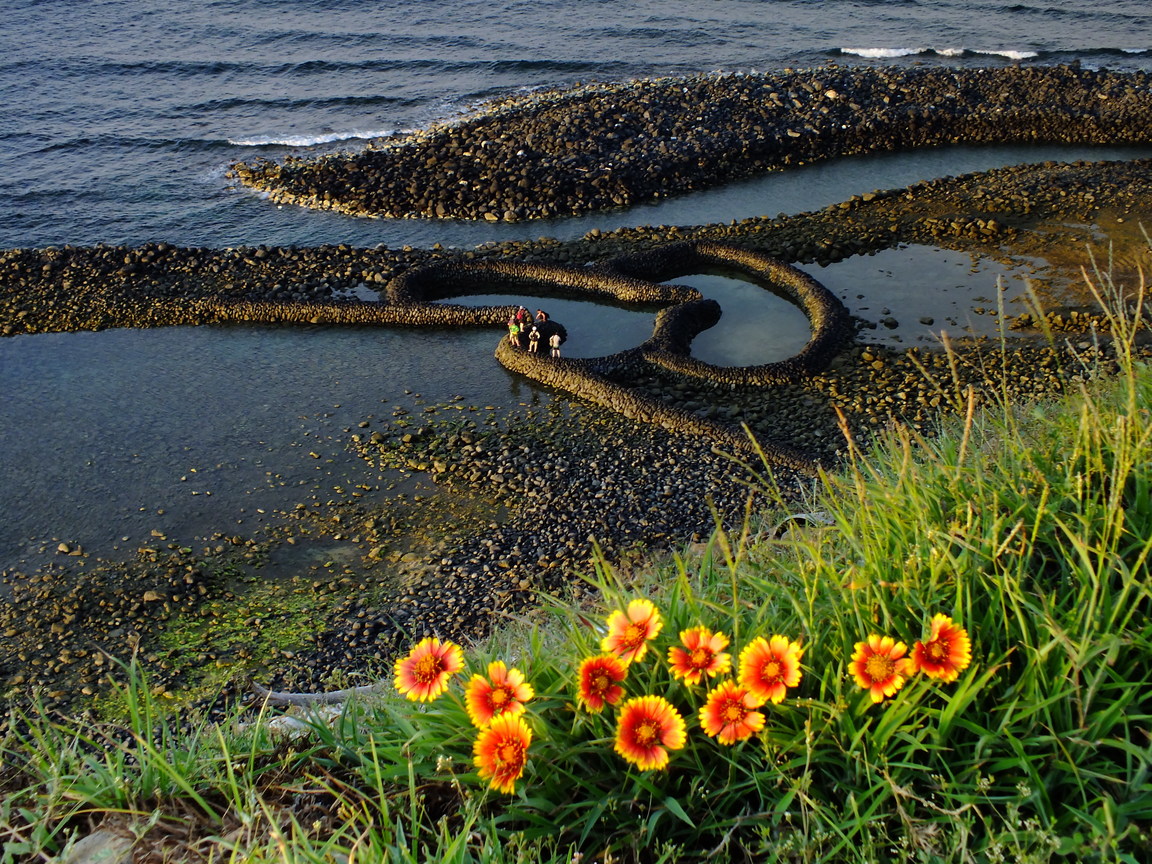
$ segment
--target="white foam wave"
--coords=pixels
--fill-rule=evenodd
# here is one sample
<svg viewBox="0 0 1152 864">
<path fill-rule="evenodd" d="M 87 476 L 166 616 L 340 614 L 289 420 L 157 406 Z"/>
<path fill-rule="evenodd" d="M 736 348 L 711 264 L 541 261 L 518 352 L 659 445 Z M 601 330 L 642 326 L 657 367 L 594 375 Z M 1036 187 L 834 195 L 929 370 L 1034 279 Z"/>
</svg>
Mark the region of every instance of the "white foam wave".
<svg viewBox="0 0 1152 864">
<path fill-rule="evenodd" d="M 840 48 L 841 53 L 855 55 L 868 58 L 878 58 L 880 59 L 910 56 L 923 53 L 928 49 L 918 48 L 883 48 L 876 47 L 872 48 Z"/>
<path fill-rule="evenodd" d="M 966 53 L 1001 56 L 1013 60 L 1033 59 L 1039 56 L 1038 52 L 1006 49 L 966 49 L 962 47 L 927 47 L 923 48 L 901 47 L 889 47 L 853 48 L 841 47 L 840 53 L 875 59 L 890 59 L 931 53 L 944 57 L 960 57 Z"/>
<path fill-rule="evenodd" d="M 1032 51 L 1003 50 L 987 49 L 972 49 L 972 53 L 983 55 L 990 55 L 1001 56 L 1013 60 L 1033 59 L 1039 56 L 1038 52 Z"/>
<path fill-rule="evenodd" d="M 316 135 L 274 136 L 239 139 L 228 139 L 228 143 L 235 146 L 282 146 L 305 147 L 331 143 L 346 140 L 365 140 L 390 137 L 399 134 L 398 130 L 363 131 L 354 130 L 346 132 L 338 132 Z"/>
</svg>

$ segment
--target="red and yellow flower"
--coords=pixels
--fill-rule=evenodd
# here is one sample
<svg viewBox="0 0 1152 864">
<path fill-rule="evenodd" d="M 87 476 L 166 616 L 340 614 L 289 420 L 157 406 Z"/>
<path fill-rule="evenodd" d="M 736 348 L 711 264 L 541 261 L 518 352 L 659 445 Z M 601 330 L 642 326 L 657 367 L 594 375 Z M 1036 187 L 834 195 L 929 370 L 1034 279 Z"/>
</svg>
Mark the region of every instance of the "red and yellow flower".
<svg viewBox="0 0 1152 864">
<path fill-rule="evenodd" d="M 584 659 L 579 666 L 577 696 L 578 701 L 588 712 L 599 713 L 606 705 L 616 705 L 623 695 L 624 691 L 620 684 L 627 677 L 627 664 L 614 654 L 604 654 Z"/>
<path fill-rule="evenodd" d="M 902 688 L 911 669 L 911 661 L 905 657 L 907 646 L 891 637 L 870 634 L 867 641 L 856 643 L 850 667 L 851 672 L 860 687 L 869 690 L 873 702 L 878 703 L 893 695 Z"/>
<path fill-rule="evenodd" d="M 745 687 L 753 699 L 758 700 L 757 707 L 769 701 L 778 704 L 784 699 L 788 688 L 798 686 L 802 676 L 800 666 L 803 650 L 799 643 L 781 635 L 774 635 L 769 639 L 758 637 L 748 644 L 740 653 L 738 679 L 740 684 Z"/>
<path fill-rule="evenodd" d="M 626 664 L 641 659 L 647 651 L 648 642 L 655 638 L 663 627 L 663 620 L 655 605 L 645 598 L 631 600 L 625 612 L 616 609 L 607 619 L 608 635 L 602 639 L 601 650 L 618 655 Z"/>
<path fill-rule="evenodd" d="M 950 617 L 943 614 L 935 614 L 931 620 L 929 637 L 924 641 L 917 641 L 914 645 L 911 654 L 912 667 L 930 677 L 949 683 L 956 680 L 960 673 L 971 663 L 971 642 L 965 629 L 955 624 Z"/>
<path fill-rule="evenodd" d="M 723 651 L 729 644 L 729 638 L 721 632 L 714 633 L 707 627 L 699 626 L 681 631 L 680 635 L 681 645 L 668 648 L 668 660 L 672 674 L 675 678 L 682 679 L 689 684 L 698 684 L 704 676 L 716 677 L 727 673 L 731 667 L 731 656 Z"/>
<path fill-rule="evenodd" d="M 473 746 L 473 760 L 481 779 L 488 779 L 491 788 L 510 794 L 514 792 L 515 781 L 523 775 L 527 761 L 527 752 L 532 739 L 532 731 L 519 714 L 504 713 L 493 718 L 490 724 L 480 730 Z"/>
<path fill-rule="evenodd" d="M 754 709 L 763 704 L 763 700 L 758 700 L 743 686 L 731 681 L 725 681 L 709 692 L 705 704 L 700 712 L 700 725 L 706 734 L 717 739 L 721 744 L 730 745 L 750 737 L 761 730 L 765 724 L 764 714 Z"/>
<path fill-rule="evenodd" d="M 635 697 L 625 702 L 619 714 L 614 749 L 625 759 L 643 770 L 664 768 L 669 760 L 669 750 L 683 749 L 686 741 L 686 727 L 684 719 L 671 703 L 659 696 L 650 695 Z"/>
<path fill-rule="evenodd" d="M 524 703 L 534 697 L 534 689 L 526 682 L 523 674 L 515 668 L 508 669 L 503 661 L 492 661 L 488 667 L 488 677 L 473 675 L 466 688 L 465 702 L 468 715 L 475 726 L 482 728 L 490 723 L 495 717 L 506 713 L 518 714 L 524 711 Z"/>
<path fill-rule="evenodd" d="M 463 650 L 453 642 L 441 642 L 437 637 L 426 637 L 417 644 L 407 656 L 396 661 L 394 669 L 396 689 L 411 701 L 432 701 L 439 697 L 446 689 L 451 678 L 463 668 Z"/>
</svg>

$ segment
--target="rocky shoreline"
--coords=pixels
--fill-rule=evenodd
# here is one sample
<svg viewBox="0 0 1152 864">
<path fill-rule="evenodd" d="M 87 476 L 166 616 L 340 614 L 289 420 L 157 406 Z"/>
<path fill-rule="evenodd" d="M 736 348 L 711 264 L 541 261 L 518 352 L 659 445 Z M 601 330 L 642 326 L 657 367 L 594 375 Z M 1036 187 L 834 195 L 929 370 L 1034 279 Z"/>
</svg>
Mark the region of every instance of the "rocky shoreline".
<svg viewBox="0 0 1152 864">
<path fill-rule="evenodd" d="M 928 433 L 941 416 L 963 409 L 969 385 L 978 396 L 1006 391 L 1020 400 L 1050 396 L 1112 367 L 1103 315 L 1064 290 L 1042 316 L 1003 322 L 1019 342 L 958 344 L 951 360 L 940 352 L 900 351 L 868 344 L 869 321 L 858 320 L 855 343 L 830 349 L 800 374 L 770 381 L 732 381 L 666 363 L 614 363 L 595 370 L 605 388 L 670 410 L 698 425 L 686 436 L 584 404 L 556 400 L 545 414 L 511 412 L 499 426 L 464 420 L 449 406 L 418 405 L 387 428 L 367 418 L 346 442 L 375 468 L 427 479 L 437 491 L 425 498 L 371 504 L 357 496 L 303 502 L 264 536 L 218 535 L 203 551 L 155 545 L 128 562 L 77 562 L 68 555 L 46 573 L 4 573 L 0 611 L 0 679 L 17 705 L 38 689 L 49 707 L 79 704 L 105 690 L 110 664 L 103 651 L 122 658 L 138 650 L 159 691 L 177 697 L 257 673 L 265 683 L 302 689 L 378 675 L 394 652 L 424 632 L 470 640 L 507 616 L 530 614 L 542 595 L 580 589 L 576 574 L 592 566 L 593 539 L 623 569 L 633 553 L 653 554 L 707 538 L 719 518 L 739 524 L 766 467 L 730 439 L 719 448 L 700 429 L 741 429 L 829 465 L 844 457 L 846 430 L 859 442 L 895 422 Z M 667 244 L 718 244 L 735 260 L 745 253 L 789 264 L 825 263 L 913 242 L 976 253 L 1007 261 L 1042 257 L 1069 283 L 1077 281 L 1087 248 L 1114 265 L 1118 281 L 1130 283 L 1148 262 L 1149 245 L 1136 226 L 1152 216 L 1152 161 L 1019 166 L 870 193 L 812 213 L 702 226 L 653 226 L 589 235 L 570 244 L 547 239 L 466 250 L 331 247 L 196 249 L 168 246 L 23 249 L 0 252 L 0 334 L 11 335 L 108 328 L 233 323 L 491 326 L 496 347 L 504 314 L 465 312 L 453 323 L 427 317 L 427 294 L 404 294 L 428 274 L 586 271 L 597 278 L 628 275 L 627 256 L 640 255 L 636 273 L 656 274 Z M 1132 77 L 1064 70 L 963 76 L 1004 88 L 1002 107 L 1065 81 L 1070 104 L 1108 103 L 1074 128 L 1091 140 L 1136 140 L 1147 132 L 1143 94 Z M 350 563 L 269 580 L 264 569 L 288 548 L 339 543 Z M 788 500 L 802 501 L 810 467 L 776 459 L 773 476 Z M 833 115 L 850 88 L 842 85 L 834 100 L 802 88 L 794 118 L 818 103 Z M 923 117 L 898 100 L 911 142 L 946 114 Z M 650 305 L 692 300 L 672 293 L 620 300 Z M 572 286 L 533 282 L 539 296 L 571 296 Z M 381 303 L 352 299 L 350 291 L 377 288 Z M 502 361 L 516 369 L 523 361 L 501 344 Z M 939 70 L 923 79 L 959 81 L 954 70 Z M 1044 328 L 1055 334 L 1055 345 L 1033 337 Z M 498 105 L 483 116 L 495 123 L 506 109 Z M 1022 123 L 1034 111 L 1007 112 Z M 570 381 L 543 381 L 571 392 Z M 540 96 L 542 106 L 568 97 Z M 701 183 L 716 179 L 703 165 Z"/>
<path fill-rule="evenodd" d="M 139 657 L 155 694 L 178 701 L 243 697 L 249 678 L 278 689 L 315 690 L 369 682 L 386 673 L 391 659 L 422 634 L 434 633 L 469 643 L 505 620 L 530 616 L 545 596 L 581 597 L 600 548 L 625 581 L 631 560 L 646 560 L 705 541 L 719 522 L 737 530 L 753 512 L 752 532 L 772 532 L 767 481 L 801 511 L 814 481 L 804 473 L 763 463 L 754 454 L 737 459 L 704 440 L 643 425 L 589 405 L 556 401 L 493 426 L 463 418 L 449 406 L 426 406 L 414 400 L 409 421 L 348 434 L 348 444 L 373 469 L 426 479 L 433 491 L 381 504 L 352 496 L 307 498 L 261 535 L 218 535 L 202 550 L 157 543 L 128 561 L 85 561 L 78 567 L 68 555 L 47 572 L 3 574 L 13 602 L 0 605 L 0 669 L 14 707 L 36 694 L 47 708 L 76 708 L 107 692 L 109 678 L 123 679 L 124 671 L 107 658 Z M 998 394 L 1002 368 L 1010 397 L 1025 400 L 1057 395 L 1115 367 L 1109 347 L 1086 337 L 1055 350 L 1041 343 L 1010 347 L 1003 358 L 986 346 L 963 347 L 952 360 L 938 352 L 859 346 L 847 350 L 828 370 L 796 385 L 743 392 L 675 377 L 620 378 L 620 384 L 728 423 L 745 423 L 754 434 L 783 435 L 831 465 L 845 457 L 843 416 L 858 447 L 899 417 L 914 434 L 928 434 L 942 417 L 964 411 L 970 384 L 978 402 Z M 340 566 L 285 566 L 285 551 L 321 547 Z"/>
<path fill-rule="evenodd" d="M 508 221 L 572 215 L 627 206 L 829 158 L 951 144 L 1018 143 L 1148 143 L 1152 121 L 1152 97 L 1147 73 L 1119 73 L 1065 66 L 1018 66 L 988 69 L 839 67 L 831 65 L 819 69 L 706 75 L 580 86 L 511 97 L 453 121 L 376 144 L 357 153 L 234 164 L 231 175 L 277 201 L 362 216 L 477 219 Z"/>
<path fill-rule="evenodd" d="M 341 297 L 359 287 L 381 290 L 412 267 L 436 262 L 499 259 L 546 264 L 583 264 L 684 240 L 714 240 L 754 249 L 788 264 L 826 264 L 906 244 L 919 244 L 982 254 L 1004 262 L 1037 256 L 1065 264 L 1073 275 L 1084 262 L 1086 246 L 1107 257 L 1110 244 L 1125 275 L 1147 261 L 1138 227 L 1152 200 L 1152 159 L 1121 162 L 1041 163 L 937 179 L 901 189 L 878 190 L 811 213 L 746 219 L 737 223 L 690 226 L 646 226 L 609 232 L 593 231 L 578 241 L 541 240 L 492 244 L 468 250 L 336 246 L 205 248 L 156 243 L 133 247 L 58 247 L 0 250 L 0 336 L 131 327 L 175 326 L 246 322 L 241 301 L 275 302 L 280 323 L 312 324 L 317 303 L 334 302 L 334 307 L 377 306 Z"/>
</svg>

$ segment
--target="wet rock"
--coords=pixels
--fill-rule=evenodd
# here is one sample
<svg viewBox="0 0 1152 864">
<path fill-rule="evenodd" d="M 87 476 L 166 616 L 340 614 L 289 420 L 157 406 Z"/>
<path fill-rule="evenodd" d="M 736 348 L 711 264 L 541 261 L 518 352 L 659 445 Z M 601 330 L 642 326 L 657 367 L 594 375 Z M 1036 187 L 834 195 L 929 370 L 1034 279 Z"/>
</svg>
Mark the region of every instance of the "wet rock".
<svg viewBox="0 0 1152 864">
<path fill-rule="evenodd" d="M 491 103 L 456 121 L 374 144 L 358 153 L 233 165 L 231 172 L 239 181 L 267 192 L 272 201 L 395 218 L 459 218 L 512 221 L 614 208 L 704 188 L 762 172 L 844 155 L 945 144 L 1070 142 L 1123 144 L 1147 142 L 1152 106 L 1147 73 L 1036 66 L 976 69 L 922 66 L 910 68 L 860 67 L 694 76 L 579 86 L 570 89 L 524 94 Z M 993 220 L 951 229 L 995 235 L 1000 225 Z M 867 193 L 860 200 L 871 203 L 878 193 Z"/>
</svg>

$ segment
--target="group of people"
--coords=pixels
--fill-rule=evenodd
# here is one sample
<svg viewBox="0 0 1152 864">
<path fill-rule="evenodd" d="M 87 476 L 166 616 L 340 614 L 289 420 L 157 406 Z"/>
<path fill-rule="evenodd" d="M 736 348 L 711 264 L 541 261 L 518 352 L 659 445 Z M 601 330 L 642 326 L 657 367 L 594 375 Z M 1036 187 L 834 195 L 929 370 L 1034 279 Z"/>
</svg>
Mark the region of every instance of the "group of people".
<svg viewBox="0 0 1152 864">
<path fill-rule="evenodd" d="M 540 341 L 546 341 L 550 349 L 550 356 L 554 358 L 560 357 L 560 346 L 563 340 L 560 329 L 548 326 L 550 317 L 541 309 L 537 309 L 534 318 L 524 306 L 519 306 L 508 322 L 509 340 L 514 347 L 523 349 L 527 341 L 527 350 L 531 353 L 539 353 Z"/>
</svg>

